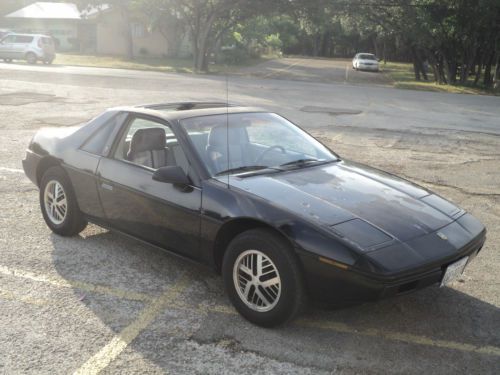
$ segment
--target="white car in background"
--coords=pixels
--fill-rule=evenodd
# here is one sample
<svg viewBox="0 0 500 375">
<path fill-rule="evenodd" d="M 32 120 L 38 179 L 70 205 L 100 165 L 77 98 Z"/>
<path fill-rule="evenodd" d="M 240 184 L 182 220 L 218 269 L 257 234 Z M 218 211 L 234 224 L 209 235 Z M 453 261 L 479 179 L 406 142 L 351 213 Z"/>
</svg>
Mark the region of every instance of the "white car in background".
<svg viewBox="0 0 500 375">
<path fill-rule="evenodd" d="M 0 40 L 0 59 L 2 59 L 6 62 L 10 62 L 13 60 L 25 60 L 30 64 L 36 64 L 37 61 L 41 61 L 46 64 L 51 64 L 55 58 L 55 48 L 53 39 L 49 36 L 38 34 L 25 34 L 9 33 Z"/>
<path fill-rule="evenodd" d="M 379 62 L 375 55 L 370 53 L 359 53 L 354 56 L 352 63 L 353 69 L 358 70 L 362 70 L 379 71 Z"/>
</svg>

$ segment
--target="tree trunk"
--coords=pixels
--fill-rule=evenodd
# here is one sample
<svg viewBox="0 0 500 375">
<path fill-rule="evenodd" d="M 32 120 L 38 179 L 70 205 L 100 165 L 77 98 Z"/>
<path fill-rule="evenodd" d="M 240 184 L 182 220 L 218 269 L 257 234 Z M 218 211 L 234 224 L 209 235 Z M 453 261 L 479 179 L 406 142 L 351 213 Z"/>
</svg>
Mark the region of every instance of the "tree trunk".
<svg viewBox="0 0 500 375">
<path fill-rule="evenodd" d="M 475 70 L 475 73 L 474 86 L 476 86 L 480 78 L 482 70 L 482 58 L 483 57 L 479 58 L 477 62 L 477 66 Z"/>
<path fill-rule="evenodd" d="M 382 58 L 384 62 L 384 66 L 387 62 L 386 55 L 386 41 L 384 37 L 383 46 L 383 50 L 382 54 L 383 54 Z"/>
<path fill-rule="evenodd" d="M 484 76 L 483 83 L 486 88 L 492 87 L 493 81 L 491 71 L 493 63 L 494 55 L 492 51 L 488 57 L 486 61 L 484 73 Z"/>
<path fill-rule="evenodd" d="M 126 6 L 122 6 L 121 10 L 125 25 L 124 36 L 126 40 L 127 56 L 128 59 L 133 60 L 134 58 L 134 47 L 132 31 L 130 16 L 129 10 L 128 10 Z"/>
<path fill-rule="evenodd" d="M 446 72 L 447 78 L 447 82 L 450 84 L 455 84 L 456 82 L 457 67 L 456 62 L 453 62 L 446 58 L 446 56 L 443 56 L 443 62 Z"/>
<path fill-rule="evenodd" d="M 375 56 L 379 57 L 379 49 L 377 41 L 377 35 L 375 35 L 372 37 L 372 41 L 374 49 Z"/>
<path fill-rule="evenodd" d="M 500 54 L 498 51 L 496 54 L 496 63 L 493 77 L 492 82 L 493 80 L 493 88 L 496 89 L 497 89 L 499 85 L 498 85 L 500 74 Z"/>
<path fill-rule="evenodd" d="M 465 54 L 464 61 L 461 68 L 460 77 L 460 82 L 461 84 L 465 84 L 467 82 L 469 75 L 471 67 L 475 59 L 476 53 L 475 49 L 470 48 L 467 54 Z M 467 59 L 467 55 L 469 56 Z"/>
<path fill-rule="evenodd" d="M 439 80 L 441 84 L 447 84 L 448 82 L 445 74 L 444 67 L 444 60 L 442 56 L 441 56 L 438 61 Z"/>
</svg>

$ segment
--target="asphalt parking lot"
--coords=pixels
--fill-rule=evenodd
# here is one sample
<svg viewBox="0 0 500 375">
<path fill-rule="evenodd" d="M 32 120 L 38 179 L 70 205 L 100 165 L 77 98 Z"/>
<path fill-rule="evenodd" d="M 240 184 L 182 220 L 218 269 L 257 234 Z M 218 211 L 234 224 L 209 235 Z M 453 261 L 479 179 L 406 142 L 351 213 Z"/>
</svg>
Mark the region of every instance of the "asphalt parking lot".
<svg viewBox="0 0 500 375">
<path fill-rule="evenodd" d="M 488 242 L 460 280 L 445 288 L 432 287 L 413 294 L 369 304 L 329 311 L 311 307 L 300 319 L 288 326 L 271 330 L 256 327 L 243 320 L 231 306 L 224 293 L 221 279 L 210 271 L 91 224 L 78 238 L 62 238 L 52 234 L 44 223 L 39 210 L 37 190 L 22 173 L 21 162 L 26 146 L 36 130 L 45 126 L 67 127 L 89 119 L 111 105 L 198 99 L 212 100 L 225 98 L 225 77 L 175 75 L 80 68 L 0 66 L 0 203 L 0 374 L 28 373 L 55 374 L 76 373 L 155 373 L 192 374 L 249 373 L 420 374 L 500 374 L 500 98 L 416 92 L 377 87 L 236 77 L 230 79 L 230 100 L 268 107 L 298 122 L 344 157 L 385 169 L 431 188 L 476 215 L 488 228 Z"/>
</svg>

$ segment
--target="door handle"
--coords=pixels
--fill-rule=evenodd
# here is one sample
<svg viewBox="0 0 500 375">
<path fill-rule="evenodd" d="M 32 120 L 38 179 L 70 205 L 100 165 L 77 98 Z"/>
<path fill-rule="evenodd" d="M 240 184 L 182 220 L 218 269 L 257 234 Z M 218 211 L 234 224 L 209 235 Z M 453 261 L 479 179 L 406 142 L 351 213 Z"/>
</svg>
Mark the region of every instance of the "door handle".
<svg viewBox="0 0 500 375">
<path fill-rule="evenodd" d="M 113 186 L 111 185 L 106 183 L 102 183 L 101 185 L 102 189 L 108 190 L 109 191 L 113 191 Z"/>
</svg>

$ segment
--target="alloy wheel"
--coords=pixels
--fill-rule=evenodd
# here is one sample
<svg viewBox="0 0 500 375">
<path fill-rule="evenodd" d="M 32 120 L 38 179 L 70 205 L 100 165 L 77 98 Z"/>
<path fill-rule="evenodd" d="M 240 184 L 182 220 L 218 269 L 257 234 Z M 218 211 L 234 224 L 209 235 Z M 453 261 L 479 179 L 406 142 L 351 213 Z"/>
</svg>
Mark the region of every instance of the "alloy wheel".
<svg viewBox="0 0 500 375">
<path fill-rule="evenodd" d="M 281 292 L 281 281 L 278 269 L 271 259 L 263 253 L 257 250 L 248 250 L 241 253 L 236 260 L 233 267 L 233 279 L 236 290 L 241 300 L 251 309 L 260 312 L 264 312 L 272 310 L 277 304 L 280 298 Z"/>
<path fill-rule="evenodd" d="M 52 180 L 47 183 L 45 188 L 44 195 L 44 200 L 45 210 L 49 218 L 54 224 L 59 225 L 63 223 L 66 217 L 67 213 L 67 201 L 66 194 L 62 185 L 58 181 Z"/>
</svg>

